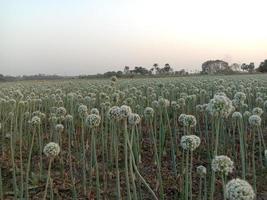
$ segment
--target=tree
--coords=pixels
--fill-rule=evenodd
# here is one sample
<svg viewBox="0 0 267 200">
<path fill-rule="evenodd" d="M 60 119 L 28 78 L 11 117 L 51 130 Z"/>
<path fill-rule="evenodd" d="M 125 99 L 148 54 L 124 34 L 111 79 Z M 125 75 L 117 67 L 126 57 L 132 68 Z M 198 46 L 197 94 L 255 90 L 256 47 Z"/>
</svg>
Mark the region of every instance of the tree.
<svg viewBox="0 0 267 200">
<path fill-rule="evenodd" d="M 234 71 L 239 71 L 240 67 L 241 66 L 237 63 L 233 63 L 230 67 L 231 70 Z"/>
<path fill-rule="evenodd" d="M 173 70 L 168 63 L 166 63 L 162 71 L 164 72 L 162 73 L 167 73 L 168 74 L 172 72 Z"/>
<path fill-rule="evenodd" d="M 243 71 L 247 71 L 248 69 L 248 65 L 245 63 L 244 62 L 241 66 L 241 68 Z"/>
<path fill-rule="evenodd" d="M 156 68 L 152 68 L 149 70 L 151 75 L 152 75 L 155 69 Z"/>
<path fill-rule="evenodd" d="M 123 73 L 122 71 L 117 71 L 117 76 L 120 77 L 124 74 Z"/>
<path fill-rule="evenodd" d="M 267 59 L 265 60 L 264 61 L 260 63 L 259 68 L 256 70 L 262 73 L 266 73 L 267 71 Z"/>
<path fill-rule="evenodd" d="M 0 74 L 0 81 L 5 81 L 5 78 L 3 74 Z"/>
<path fill-rule="evenodd" d="M 134 74 L 146 75 L 149 74 L 149 70 L 146 69 L 146 68 L 139 66 L 141 67 L 136 66 L 133 71 Z"/>
<path fill-rule="evenodd" d="M 229 64 L 226 62 L 222 60 L 209 60 L 205 62 L 202 65 L 202 73 L 210 74 L 214 74 L 224 72 L 229 72 Z"/>
<path fill-rule="evenodd" d="M 124 74 L 129 74 L 130 70 L 129 66 L 125 66 L 124 69 Z"/>
<path fill-rule="evenodd" d="M 159 74 L 161 70 L 160 69 L 158 66 L 160 66 L 156 63 L 154 63 L 153 66 L 155 70 L 156 74 Z"/>
<path fill-rule="evenodd" d="M 248 66 L 248 72 L 251 73 L 254 71 L 255 66 L 253 62 L 251 62 Z"/>
</svg>

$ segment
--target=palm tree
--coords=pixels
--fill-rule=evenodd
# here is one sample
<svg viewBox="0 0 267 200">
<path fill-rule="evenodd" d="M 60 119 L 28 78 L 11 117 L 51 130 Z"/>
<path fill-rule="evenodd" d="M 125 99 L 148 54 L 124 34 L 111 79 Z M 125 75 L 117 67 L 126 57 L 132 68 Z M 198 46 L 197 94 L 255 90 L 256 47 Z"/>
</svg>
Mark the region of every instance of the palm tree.
<svg viewBox="0 0 267 200">
<path fill-rule="evenodd" d="M 169 64 L 167 63 L 166 63 L 163 70 L 164 73 L 170 73 L 172 70 Z"/>
<path fill-rule="evenodd" d="M 154 63 L 153 66 L 156 71 L 156 74 L 159 74 L 160 72 L 160 68 L 157 66 L 160 66 L 156 63 Z"/>
<path fill-rule="evenodd" d="M 124 72 L 125 74 L 129 74 L 129 70 L 130 70 L 129 66 L 125 66 L 124 68 Z"/>
</svg>

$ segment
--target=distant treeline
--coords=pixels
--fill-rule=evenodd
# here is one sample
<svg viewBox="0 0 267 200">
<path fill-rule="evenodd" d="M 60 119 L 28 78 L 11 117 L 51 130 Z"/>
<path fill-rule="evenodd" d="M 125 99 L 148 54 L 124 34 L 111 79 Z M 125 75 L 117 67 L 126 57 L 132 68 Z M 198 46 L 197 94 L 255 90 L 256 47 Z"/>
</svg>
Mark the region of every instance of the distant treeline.
<svg viewBox="0 0 267 200">
<path fill-rule="evenodd" d="M 2 74 L 0 74 L 0 82 L 18 81 L 27 80 L 53 80 L 64 79 L 68 77 L 56 75 L 47 75 L 43 74 L 33 75 L 13 76 L 5 76 Z M 71 78 L 73 77 L 69 77 L 67 78 Z"/>
<path fill-rule="evenodd" d="M 113 76 L 120 78 L 148 77 L 155 77 L 178 76 L 199 75 L 210 74 L 214 74 L 229 75 L 233 74 L 254 73 L 267 73 L 267 58 L 256 68 L 253 62 L 248 64 L 244 63 L 240 65 L 241 64 L 234 63 L 230 65 L 226 62 L 222 60 L 209 60 L 203 63 L 201 67 L 202 67 L 202 71 L 197 71 L 189 73 L 184 68 L 178 71 L 174 71 L 174 70 L 167 62 L 164 66 L 159 66 L 156 62 L 151 68 L 147 68 L 140 66 L 136 66 L 130 70 L 130 66 L 125 66 L 123 71 L 119 70 L 120 71 L 109 71 L 102 74 L 88 75 L 70 76 L 48 75 L 44 74 L 16 76 L 5 76 L 0 73 L 0 82 L 27 80 L 48 80 L 71 79 L 86 79 L 105 78 L 109 78 Z"/>
</svg>

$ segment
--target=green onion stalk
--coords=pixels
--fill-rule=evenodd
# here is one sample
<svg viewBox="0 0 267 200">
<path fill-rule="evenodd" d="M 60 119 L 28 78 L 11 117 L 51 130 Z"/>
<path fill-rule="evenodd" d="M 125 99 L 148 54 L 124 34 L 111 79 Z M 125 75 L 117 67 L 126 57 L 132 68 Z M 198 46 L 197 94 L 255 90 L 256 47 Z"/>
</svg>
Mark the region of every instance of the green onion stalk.
<svg viewBox="0 0 267 200">
<path fill-rule="evenodd" d="M 10 121 L 10 146 L 11 152 L 12 168 L 13 185 L 14 194 L 14 198 L 17 199 L 17 187 L 16 172 L 15 155 L 14 149 L 15 151 L 14 144 L 14 135 L 12 135 L 16 133 L 13 133 L 13 125 L 14 113 L 9 113 Z"/>
<path fill-rule="evenodd" d="M 92 150 L 91 148 L 92 156 L 93 159 L 91 163 L 93 164 L 92 167 L 95 168 L 96 172 L 96 180 L 97 196 L 97 200 L 98 200 L 102 199 L 100 197 L 100 188 L 99 173 L 97 157 L 96 143 L 96 139 L 95 132 L 94 128 L 92 128 L 91 132 Z"/>
<path fill-rule="evenodd" d="M 135 171 L 135 172 L 141 181 L 145 186 L 149 192 L 150 192 L 153 197 L 153 199 L 158 200 L 157 196 L 156 195 L 149 185 L 148 184 L 140 173 L 135 162 L 134 155 L 132 149 L 130 149 L 130 155 L 131 153 L 133 167 Z M 129 147 L 130 146 L 131 146 L 129 139 L 127 142 Z"/>
<path fill-rule="evenodd" d="M 243 118 L 239 119 L 237 123 L 238 127 L 239 134 L 240 150 L 241 157 L 242 169 L 242 179 L 246 180 L 246 164 L 245 147 L 244 134 L 243 119 L 241 119 Z"/>
<path fill-rule="evenodd" d="M 253 137 L 252 152 L 252 162 L 253 178 L 253 188 L 256 195 L 257 193 L 257 182 L 256 171 L 255 156 L 255 152 L 256 138 L 256 134 L 254 129 L 252 132 Z"/>
<path fill-rule="evenodd" d="M 49 159 L 48 171 L 46 185 L 45 184 L 45 189 L 44 193 L 43 200 L 46 200 L 47 193 L 49 182 L 50 184 L 50 186 L 51 194 L 53 194 L 53 181 L 51 177 L 51 170 L 52 162 L 53 162 L 55 158 L 60 152 L 60 147 L 57 143 L 51 142 L 45 146 L 43 151 L 44 153 Z M 51 195 L 51 199 L 53 199 L 53 196 Z"/>
<path fill-rule="evenodd" d="M 116 124 L 115 123 L 113 135 L 114 139 L 114 145 L 115 157 L 116 173 L 116 186 L 117 200 L 120 200 L 121 199 L 120 178 L 119 161 L 119 134 L 117 130 Z"/>
<path fill-rule="evenodd" d="M 82 151 L 82 182 L 83 194 L 86 195 L 87 191 L 87 186 L 86 169 L 86 156 L 85 139 L 85 132 L 84 128 L 85 130 L 84 123 L 84 119 L 82 116 L 81 121 L 81 135 Z"/>
<path fill-rule="evenodd" d="M 72 191 L 72 195 L 73 199 L 77 199 L 77 195 L 75 183 L 75 178 L 73 172 L 74 172 L 72 158 L 71 146 L 71 142 L 74 136 L 75 131 L 74 130 L 73 121 L 72 117 L 66 122 L 66 126 L 68 135 L 68 151 L 69 161 L 70 171 L 71 179 Z"/>
<path fill-rule="evenodd" d="M 36 128 L 37 130 L 36 124 L 33 124 L 33 130 L 31 136 L 30 148 L 29 150 L 28 159 L 26 173 L 25 185 L 26 199 L 29 199 L 30 195 L 29 197 L 29 178 L 31 166 L 31 161 L 33 149 L 34 142 L 36 133 Z"/>
<path fill-rule="evenodd" d="M 20 113 L 19 111 L 20 116 L 19 125 L 19 147 L 20 163 L 20 199 L 24 198 L 23 197 L 24 189 L 24 178 L 23 173 L 24 175 L 23 164 L 22 150 L 23 140 L 23 126 L 24 116 L 23 118 L 24 114 L 23 112 L 24 110 L 24 105 L 20 107 Z"/>
<path fill-rule="evenodd" d="M 135 159 L 136 160 L 134 157 L 133 159 L 131 154 L 130 153 L 129 164 L 130 174 L 132 186 L 133 196 L 133 200 L 137 200 L 138 199 L 136 186 L 135 179 L 136 179 L 135 176 L 133 166 L 133 161 L 131 160 Z M 129 148 L 130 150 L 133 149 L 133 145 L 135 144 L 134 140 L 135 136 L 135 128 L 136 128 L 134 125 L 132 128 L 131 126 L 130 142 L 130 146 Z"/>
<path fill-rule="evenodd" d="M 217 155 L 219 143 L 219 136 L 221 124 L 221 119 L 216 117 L 214 120 L 215 120 L 215 142 L 213 156 L 214 158 Z M 214 196 L 215 188 L 215 173 L 212 169 L 211 181 L 210 198 L 212 200 L 213 200 Z"/>
<path fill-rule="evenodd" d="M 257 126 L 257 131 L 258 135 L 257 133 L 259 144 L 259 156 L 261 167 L 264 168 L 263 159 L 262 153 L 263 155 L 265 148 L 266 150 L 266 145 L 264 139 L 261 126 Z"/>
<path fill-rule="evenodd" d="M 159 184 L 160 192 L 159 190 L 160 194 L 160 199 L 163 200 L 164 198 L 164 192 L 162 179 L 161 170 L 161 166 L 160 159 L 158 154 L 157 143 L 156 139 L 155 134 L 153 131 L 152 119 L 148 119 L 149 121 L 150 128 L 153 141 L 153 145 L 154 149 L 155 159 L 157 167 L 157 176 Z"/>
<path fill-rule="evenodd" d="M 128 162 L 128 150 L 127 146 L 128 148 L 127 142 L 129 139 L 127 128 L 127 118 L 125 119 L 123 119 L 123 124 L 124 128 L 123 126 L 124 132 L 124 158 L 125 176 L 127 192 L 127 199 L 130 200 L 131 198 L 130 185 L 129 176 L 128 169 L 129 171 Z"/>
</svg>

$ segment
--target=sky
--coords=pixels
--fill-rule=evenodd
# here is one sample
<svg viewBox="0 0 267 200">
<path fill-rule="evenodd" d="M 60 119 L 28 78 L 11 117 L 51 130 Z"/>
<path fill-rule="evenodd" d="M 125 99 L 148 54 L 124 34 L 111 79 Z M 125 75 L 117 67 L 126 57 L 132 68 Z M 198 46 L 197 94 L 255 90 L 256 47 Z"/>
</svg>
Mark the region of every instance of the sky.
<svg viewBox="0 0 267 200">
<path fill-rule="evenodd" d="M 11 75 L 28 75 L 41 73 L 65 75 L 95 74 L 115 70 L 123 70 L 124 66 L 141 66 L 150 68 L 155 62 L 162 66 L 167 62 L 176 70 L 184 69 L 189 70 L 201 69 L 201 65 L 204 61 L 212 59 L 222 59 L 230 63 L 244 63 L 254 62 L 256 66 L 267 57 L 267 37 L 266 14 L 267 0 L 261 0 L 133 0 L 0 0 L 0 74 Z"/>
</svg>

